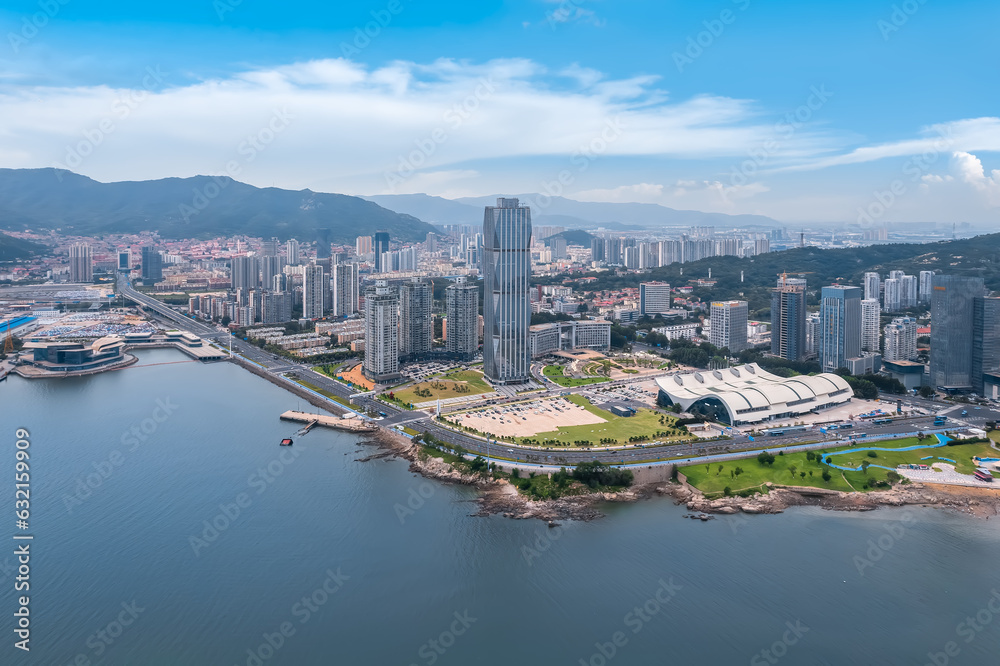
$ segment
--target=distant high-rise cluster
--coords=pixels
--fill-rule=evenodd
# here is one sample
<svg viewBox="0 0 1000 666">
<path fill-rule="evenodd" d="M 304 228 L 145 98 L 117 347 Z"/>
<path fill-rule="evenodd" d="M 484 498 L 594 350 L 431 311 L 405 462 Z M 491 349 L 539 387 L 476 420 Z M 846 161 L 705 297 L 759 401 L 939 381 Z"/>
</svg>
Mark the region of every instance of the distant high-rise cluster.
<svg viewBox="0 0 1000 666">
<path fill-rule="evenodd" d="M 633 269 L 653 268 L 678 263 L 685 263 L 711 257 L 722 256 L 749 257 L 770 252 L 770 239 L 761 234 L 745 234 L 716 238 L 713 227 L 699 227 L 691 229 L 689 234 L 683 235 L 678 239 L 644 241 L 629 237 L 596 237 L 591 240 L 591 256 L 593 261 Z"/>
</svg>

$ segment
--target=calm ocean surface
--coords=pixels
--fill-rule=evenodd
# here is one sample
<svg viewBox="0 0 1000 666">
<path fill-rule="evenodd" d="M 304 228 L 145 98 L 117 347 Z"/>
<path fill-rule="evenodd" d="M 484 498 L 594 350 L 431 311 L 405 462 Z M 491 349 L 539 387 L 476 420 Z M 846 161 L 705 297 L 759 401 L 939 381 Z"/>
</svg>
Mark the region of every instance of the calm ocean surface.
<svg viewBox="0 0 1000 666">
<path fill-rule="evenodd" d="M 777 516 L 721 518 L 705 523 L 683 519 L 684 509 L 665 499 L 605 508 L 605 519 L 549 531 L 541 522 L 472 517 L 475 493 L 414 477 L 404 461 L 357 461 L 375 452 L 352 436 L 316 429 L 285 450 L 277 442 L 298 429 L 277 419 L 281 411 L 304 406 L 296 397 L 230 364 L 185 363 L 177 351 L 143 352 L 140 366 L 87 378 L 30 382 L 14 377 L 0 385 L 1 515 L 8 517 L 0 560 L 0 615 L 6 618 L 0 664 L 271 665 L 354 664 L 505 664 L 925 664 L 945 664 L 1000 664 L 1000 618 L 988 606 L 999 586 L 1000 520 L 983 521 L 935 510 L 887 510 L 855 515 L 800 508 Z M 31 654 L 14 649 L 14 430 L 30 429 L 32 483 Z"/>
</svg>

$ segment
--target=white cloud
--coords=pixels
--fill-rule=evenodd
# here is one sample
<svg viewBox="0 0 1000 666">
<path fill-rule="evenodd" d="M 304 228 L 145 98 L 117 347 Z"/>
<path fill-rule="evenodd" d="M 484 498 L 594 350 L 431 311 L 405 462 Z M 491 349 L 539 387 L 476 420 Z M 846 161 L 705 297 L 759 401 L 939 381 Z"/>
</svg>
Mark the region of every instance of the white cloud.
<svg viewBox="0 0 1000 666">
<path fill-rule="evenodd" d="M 958 178 L 965 183 L 972 186 L 976 191 L 984 194 L 991 206 L 1000 206 L 1000 170 L 994 169 L 988 176 L 980 159 L 974 155 L 966 152 L 955 152 L 952 158 L 952 168 Z"/>
</svg>

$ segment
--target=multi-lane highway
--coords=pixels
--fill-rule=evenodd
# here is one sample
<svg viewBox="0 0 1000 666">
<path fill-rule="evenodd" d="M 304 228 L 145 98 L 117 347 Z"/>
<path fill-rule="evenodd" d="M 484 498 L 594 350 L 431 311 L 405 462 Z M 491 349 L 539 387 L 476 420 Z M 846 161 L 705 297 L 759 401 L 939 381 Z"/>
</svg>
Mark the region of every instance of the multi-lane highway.
<svg viewBox="0 0 1000 666">
<path fill-rule="evenodd" d="M 438 439 L 459 445 L 472 452 L 496 458 L 547 465 L 572 465 L 597 459 L 605 463 L 632 464 L 678 458 L 723 455 L 739 450 L 792 447 L 819 441 L 836 442 L 847 436 L 874 438 L 931 429 L 934 423 L 931 416 L 911 418 L 883 426 L 857 420 L 851 430 L 822 433 L 817 428 L 793 432 L 780 436 L 756 436 L 752 442 L 745 433 L 731 439 L 666 445 L 653 443 L 608 450 L 518 447 L 504 443 L 488 443 L 483 439 L 442 426 L 425 413 L 405 410 L 374 400 L 370 395 L 357 395 L 353 389 L 323 374 L 313 371 L 309 365 L 274 355 L 230 334 L 227 330 L 184 316 L 158 300 L 132 289 L 126 277 L 119 278 L 119 291 L 127 298 L 153 311 L 155 315 L 199 336 L 217 341 L 222 346 L 231 345 L 233 354 L 255 364 L 274 377 L 277 383 L 288 381 L 285 376 L 298 378 L 353 405 L 361 413 L 385 414 L 378 422 L 385 427 L 404 425 L 421 432 L 429 432 Z M 971 425 L 980 427 L 987 421 L 1000 421 L 1000 411 L 915 398 L 906 398 L 904 402 L 929 411 L 940 411 L 949 415 L 949 426 Z M 531 394 L 533 400 L 555 395 L 593 390 L 593 386 L 564 388 L 545 381 L 546 391 Z M 649 378 L 632 378 L 600 384 L 602 388 L 645 381 Z M 515 397 L 492 401 L 498 404 L 524 399 Z M 342 411 L 343 405 L 331 400 L 331 408 Z M 463 404 L 462 409 L 490 401 Z M 963 409 L 968 410 L 968 416 L 960 416 Z"/>
</svg>

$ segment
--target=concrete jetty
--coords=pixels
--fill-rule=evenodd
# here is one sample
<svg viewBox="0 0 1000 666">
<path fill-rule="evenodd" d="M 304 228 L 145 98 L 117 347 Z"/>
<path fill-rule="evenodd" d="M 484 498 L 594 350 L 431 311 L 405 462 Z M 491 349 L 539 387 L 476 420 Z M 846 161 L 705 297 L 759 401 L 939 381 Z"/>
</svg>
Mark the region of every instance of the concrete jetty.
<svg viewBox="0 0 1000 666">
<path fill-rule="evenodd" d="M 316 426 L 322 426 L 350 432 L 363 433 L 369 433 L 379 429 L 376 424 L 357 418 L 342 418 L 334 415 L 314 414 L 290 410 L 279 415 L 282 420 L 294 421 L 307 424 L 307 429 Z"/>
</svg>

